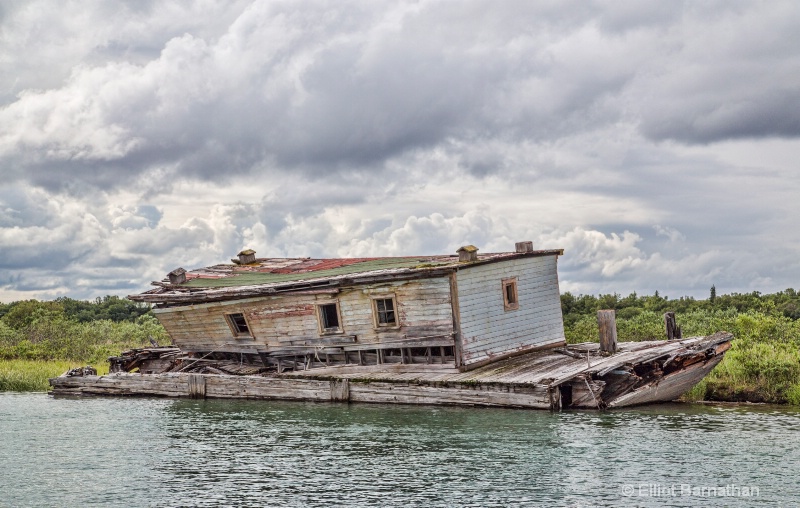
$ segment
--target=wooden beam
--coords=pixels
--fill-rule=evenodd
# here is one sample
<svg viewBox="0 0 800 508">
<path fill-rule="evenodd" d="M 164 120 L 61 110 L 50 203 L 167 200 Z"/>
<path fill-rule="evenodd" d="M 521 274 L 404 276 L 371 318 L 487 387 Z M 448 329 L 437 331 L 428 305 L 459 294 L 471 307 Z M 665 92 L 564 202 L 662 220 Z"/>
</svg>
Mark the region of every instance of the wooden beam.
<svg viewBox="0 0 800 508">
<path fill-rule="evenodd" d="M 680 328 L 677 324 L 674 312 L 666 312 L 663 317 L 664 317 L 665 328 L 666 332 L 667 340 L 680 339 L 682 334 Z"/>
<path fill-rule="evenodd" d="M 597 319 L 599 331 L 600 351 L 610 354 L 616 353 L 617 349 L 617 332 L 615 320 L 615 310 L 611 309 L 612 310 L 599 310 L 597 313 Z"/>
</svg>

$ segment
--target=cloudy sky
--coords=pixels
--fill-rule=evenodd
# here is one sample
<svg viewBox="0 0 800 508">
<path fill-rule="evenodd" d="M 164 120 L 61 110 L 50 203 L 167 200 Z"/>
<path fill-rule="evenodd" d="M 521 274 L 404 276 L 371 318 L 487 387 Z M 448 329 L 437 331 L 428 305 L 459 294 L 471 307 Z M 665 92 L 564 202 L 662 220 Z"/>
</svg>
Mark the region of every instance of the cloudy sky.
<svg viewBox="0 0 800 508">
<path fill-rule="evenodd" d="M 532 240 L 537 248 L 565 248 L 559 266 L 562 291 L 707 296 L 712 283 L 722 293 L 800 288 L 800 8 L 795 1 L 745 2 L 612 1 L 400 2 L 162 1 L 146 2 L 5 0 L 0 5 L 0 301 L 65 296 L 82 299 L 140 292 L 178 266 L 189 269 L 225 261 L 247 246 L 263 257 L 342 257 L 453 253 L 460 245 L 474 244 L 484 252 L 513 251 L 515 241 Z"/>
</svg>

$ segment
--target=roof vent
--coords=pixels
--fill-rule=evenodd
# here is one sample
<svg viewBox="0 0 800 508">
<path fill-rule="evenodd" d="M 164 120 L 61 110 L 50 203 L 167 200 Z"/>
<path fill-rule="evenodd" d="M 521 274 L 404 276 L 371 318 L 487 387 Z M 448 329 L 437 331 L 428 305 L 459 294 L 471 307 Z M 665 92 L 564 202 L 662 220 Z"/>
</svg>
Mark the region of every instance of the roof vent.
<svg viewBox="0 0 800 508">
<path fill-rule="evenodd" d="M 515 244 L 516 249 L 515 249 L 517 253 L 529 253 L 533 252 L 533 246 L 532 241 L 522 241 Z"/>
<path fill-rule="evenodd" d="M 463 246 L 458 249 L 457 252 L 459 256 L 459 262 L 463 262 L 478 261 L 477 251 L 478 253 L 478 248 L 472 245 L 466 245 L 468 246 Z"/>
<path fill-rule="evenodd" d="M 176 285 L 181 283 L 186 282 L 186 270 L 180 267 L 168 273 L 168 277 L 171 284 Z"/>
<path fill-rule="evenodd" d="M 256 258 L 255 257 L 256 252 L 251 249 L 245 249 L 238 253 L 238 259 L 235 258 L 231 260 L 236 264 L 246 264 L 255 263 Z"/>
</svg>

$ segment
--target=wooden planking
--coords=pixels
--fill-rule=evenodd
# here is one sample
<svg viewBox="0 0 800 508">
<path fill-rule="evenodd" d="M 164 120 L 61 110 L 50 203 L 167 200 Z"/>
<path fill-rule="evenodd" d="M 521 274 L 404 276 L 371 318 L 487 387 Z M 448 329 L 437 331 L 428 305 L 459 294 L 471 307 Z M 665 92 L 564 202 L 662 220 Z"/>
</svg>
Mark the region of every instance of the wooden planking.
<svg viewBox="0 0 800 508">
<path fill-rule="evenodd" d="M 225 376 L 208 375 L 206 392 L 208 398 L 234 398 L 326 401 L 331 400 L 331 382 L 309 379 L 290 380 L 272 377 L 248 376 Z M 299 383 L 294 381 L 303 381 Z"/>
<path fill-rule="evenodd" d="M 203 395 L 207 398 L 240 398 L 306 400 L 326 401 L 331 399 L 331 382 L 308 379 L 298 379 L 290 380 L 278 378 L 254 376 L 235 376 L 176 373 L 145 375 L 125 373 L 117 373 L 106 376 L 68 377 L 55 378 L 52 382 L 54 394 L 136 395 L 193 398 Z"/>
<path fill-rule="evenodd" d="M 541 339 L 558 338 L 563 338 L 563 328 L 557 320 L 560 313 L 551 312 L 553 313 L 535 313 L 535 316 L 531 316 L 529 321 L 518 321 L 510 323 L 506 331 L 506 335 L 500 336 L 493 335 L 485 336 L 477 336 L 465 331 L 464 339 L 464 343 L 480 343 L 491 347 L 495 342 L 512 343 L 516 337 L 525 340 L 525 344 L 532 344 L 528 339 L 534 336 Z"/>
<path fill-rule="evenodd" d="M 526 273 L 527 281 L 519 281 L 518 290 L 523 288 L 529 293 L 527 297 L 535 297 L 540 293 L 544 293 L 549 294 L 552 290 L 552 286 L 557 286 L 558 282 L 555 272 L 551 272 L 543 275 L 535 273 Z M 473 292 L 464 294 L 463 291 L 459 302 L 466 308 L 470 309 L 474 307 L 484 308 L 486 302 L 485 293 Z M 502 298 L 500 283 L 498 281 L 497 287 L 480 284 L 465 288 L 459 288 L 471 291 L 490 291 L 495 294 L 500 294 Z M 504 266 L 500 265 L 490 270 L 496 274 L 502 274 L 509 271 L 511 267 L 507 269 L 501 270 Z M 508 277 L 508 275 L 500 275 L 504 277 Z"/>
<path fill-rule="evenodd" d="M 459 385 L 449 386 L 438 384 L 371 382 L 362 383 L 350 381 L 350 401 L 357 402 L 383 403 L 422 404 L 453 405 L 492 406 L 549 409 L 552 405 L 547 387 L 539 386 L 516 387 L 512 386 L 503 387 L 475 385 Z"/>
<path fill-rule="evenodd" d="M 228 398 L 366 402 L 418 404 L 469 405 L 547 409 L 552 407 L 548 387 L 539 385 L 517 386 L 513 385 L 505 386 L 466 384 L 421 383 L 412 379 L 396 379 L 392 382 L 387 382 L 345 379 L 318 380 L 314 379 L 247 376 L 232 376 L 185 374 L 163 374 L 142 376 L 137 374 L 121 373 L 107 376 L 63 377 L 53 379 L 54 394 L 139 395 L 191 398 Z"/>
<path fill-rule="evenodd" d="M 711 358 L 708 362 L 693 364 L 681 371 L 673 373 L 663 378 L 656 384 L 648 384 L 635 391 L 621 396 L 610 403 L 608 407 L 623 407 L 650 403 L 662 400 L 672 400 L 678 398 L 692 388 L 700 379 L 706 375 L 722 360 L 723 356 L 719 355 Z"/>
<path fill-rule="evenodd" d="M 240 376 L 179 373 L 153 374 L 148 375 L 117 373 L 105 376 L 64 376 L 50 380 L 54 394 L 146 395 L 181 397 L 237 398 L 375 402 L 389 403 L 483 405 L 537 408 L 557 408 L 561 403 L 558 385 L 563 382 L 572 387 L 572 407 L 618 407 L 673 399 L 686 391 L 712 369 L 722 358 L 721 353 L 729 346 L 732 334 L 720 333 L 713 336 L 666 342 L 619 343 L 621 352 L 611 357 L 598 357 L 597 344 L 574 346 L 569 351 L 552 349 L 535 351 L 503 359 L 467 372 L 460 372 L 456 368 L 432 365 L 384 365 L 368 367 L 337 367 L 269 376 Z M 629 393 L 616 393 L 611 399 L 599 400 L 615 378 L 596 379 L 604 372 L 622 365 L 649 365 L 657 358 L 656 371 L 661 372 L 660 366 L 672 366 L 678 369 Z M 591 367 L 578 353 L 582 348 L 590 352 Z"/>
<path fill-rule="evenodd" d="M 468 365 L 529 346 L 555 342 L 564 337 L 556 268 L 556 256 L 523 258 L 503 263 L 490 264 L 459 271 L 458 275 L 459 305 L 464 364 Z M 509 277 L 517 277 L 518 310 L 504 310 L 501 280 Z"/>
<path fill-rule="evenodd" d="M 343 289 L 337 293 L 287 294 L 227 302 L 223 302 L 159 309 L 156 315 L 167 330 L 176 346 L 193 351 L 240 351 L 242 339 L 235 339 L 225 319 L 225 313 L 244 313 L 253 336 L 252 342 L 260 347 L 277 345 L 288 340 L 312 340 L 320 338 L 316 308 L 316 304 L 339 301 L 343 334 L 357 337 L 360 344 L 380 344 L 384 342 L 435 336 L 453 336 L 452 315 L 448 278 L 436 278 L 385 283 L 369 286 Z M 372 296 L 396 297 L 398 327 L 374 327 Z"/>
</svg>

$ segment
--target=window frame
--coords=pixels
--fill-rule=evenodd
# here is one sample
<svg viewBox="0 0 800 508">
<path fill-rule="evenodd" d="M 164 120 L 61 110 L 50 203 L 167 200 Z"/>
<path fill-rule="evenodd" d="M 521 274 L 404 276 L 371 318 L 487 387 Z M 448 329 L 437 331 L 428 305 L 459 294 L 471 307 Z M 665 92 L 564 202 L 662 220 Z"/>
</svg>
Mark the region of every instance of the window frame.
<svg viewBox="0 0 800 508">
<path fill-rule="evenodd" d="M 398 312 L 397 299 L 395 294 L 381 294 L 371 296 L 374 328 L 379 329 L 395 329 L 400 327 L 400 322 Z M 394 316 L 394 323 L 380 323 L 380 312 L 378 308 L 378 300 L 390 300 L 392 303 L 392 312 Z"/>
<path fill-rule="evenodd" d="M 234 313 L 225 313 L 225 318 L 228 325 L 232 333 L 235 338 L 252 338 L 254 337 L 251 326 L 244 312 L 236 312 Z M 239 330 L 239 326 L 234 320 L 237 316 L 241 316 L 248 331 L 244 332 Z"/>
<path fill-rule="evenodd" d="M 504 309 L 505 311 L 518 310 L 519 306 L 518 281 L 518 277 L 502 278 L 501 286 Z M 512 298 L 509 298 L 509 289 L 511 289 L 511 294 Z"/>
<path fill-rule="evenodd" d="M 341 306 L 339 300 L 333 300 L 335 301 L 320 302 L 316 304 L 317 323 L 320 335 L 327 335 L 344 333 L 344 330 L 341 312 Z M 329 327 L 327 328 L 324 326 L 325 322 L 323 307 L 333 305 L 334 305 L 336 310 L 336 315 L 338 322 L 338 328 Z"/>
</svg>

